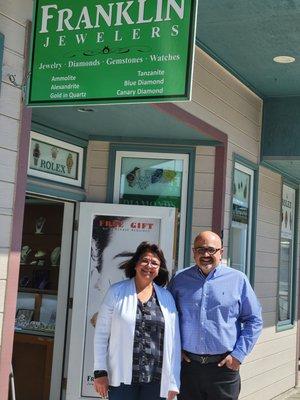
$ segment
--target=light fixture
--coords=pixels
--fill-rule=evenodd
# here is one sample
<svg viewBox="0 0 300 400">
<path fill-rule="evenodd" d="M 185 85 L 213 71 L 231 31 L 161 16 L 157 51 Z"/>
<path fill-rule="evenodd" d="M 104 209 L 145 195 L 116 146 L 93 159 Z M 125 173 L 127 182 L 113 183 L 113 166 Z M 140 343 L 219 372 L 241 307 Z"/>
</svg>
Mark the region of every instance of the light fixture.
<svg viewBox="0 0 300 400">
<path fill-rule="evenodd" d="M 83 113 L 88 113 L 96 111 L 92 108 L 82 107 L 80 108 L 78 108 L 77 111 Z"/>
<path fill-rule="evenodd" d="M 295 62 L 295 58 L 291 56 L 277 56 L 273 58 L 273 61 L 277 63 L 279 63 L 286 64 Z"/>
</svg>

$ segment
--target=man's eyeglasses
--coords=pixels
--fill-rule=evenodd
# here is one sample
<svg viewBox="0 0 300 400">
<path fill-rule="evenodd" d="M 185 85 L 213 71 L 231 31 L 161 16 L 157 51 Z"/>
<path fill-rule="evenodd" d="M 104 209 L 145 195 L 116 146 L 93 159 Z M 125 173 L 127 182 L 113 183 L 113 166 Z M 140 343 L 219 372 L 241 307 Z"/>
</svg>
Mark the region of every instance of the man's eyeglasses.
<svg viewBox="0 0 300 400">
<path fill-rule="evenodd" d="M 205 255 L 207 252 L 209 255 L 213 255 L 215 254 L 220 250 L 223 248 L 206 247 L 198 247 L 193 249 L 195 253 L 196 253 L 200 255 Z"/>
<path fill-rule="evenodd" d="M 143 259 L 140 259 L 139 263 L 143 266 L 148 266 L 154 268 L 152 269 L 156 269 L 160 267 L 160 263 L 157 262 L 157 261 L 146 258 L 141 258 Z"/>
</svg>

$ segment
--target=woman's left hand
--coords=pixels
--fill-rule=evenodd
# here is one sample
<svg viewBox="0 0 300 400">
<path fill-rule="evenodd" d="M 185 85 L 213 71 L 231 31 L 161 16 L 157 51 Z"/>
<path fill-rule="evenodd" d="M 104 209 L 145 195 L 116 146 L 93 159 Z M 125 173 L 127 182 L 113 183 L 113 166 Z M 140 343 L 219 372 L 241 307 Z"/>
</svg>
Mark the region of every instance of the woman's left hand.
<svg viewBox="0 0 300 400">
<path fill-rule="evenodd" d="M 167 400 L 171 400 L 175 399 L 176 395 L 177 397 L 178 392 L 176 391 L 169 391 L 168 394 Z"/>
</svg>

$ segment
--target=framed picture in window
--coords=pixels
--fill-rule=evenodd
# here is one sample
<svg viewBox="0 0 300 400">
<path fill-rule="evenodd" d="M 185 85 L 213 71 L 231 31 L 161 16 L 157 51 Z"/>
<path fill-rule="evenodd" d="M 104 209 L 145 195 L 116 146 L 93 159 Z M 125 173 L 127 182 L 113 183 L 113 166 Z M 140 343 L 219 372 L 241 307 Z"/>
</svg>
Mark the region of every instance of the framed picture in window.
<svg viewBox="0 0 300 400">
<path fill-rule="evenodd" d="M 113 198 L 113 202 L 122 204 L 164 207 L 174 207 L 176 210 L 177 219 L 176 223 L 174 259 L 174 268 L 184 265 L 184 253 L 187 206 L 188 177 L 189 171 L 189 154 L 153 152 L 129 151 L 116 151 L 114 183 Z"/>
<path fill-rule="evenodd" d="M 254 170 L 240 163 L 236 162 L 235 161 L 233 174 L 232 201 L 231 210 L 232 214 L 230 232 L 230 239 L 231 243 L 230 250 L 230 266 L 245 273 L 249 276 L 250 272 L 252 237 L 253 211 L 254 174 Z"/>
</svg>

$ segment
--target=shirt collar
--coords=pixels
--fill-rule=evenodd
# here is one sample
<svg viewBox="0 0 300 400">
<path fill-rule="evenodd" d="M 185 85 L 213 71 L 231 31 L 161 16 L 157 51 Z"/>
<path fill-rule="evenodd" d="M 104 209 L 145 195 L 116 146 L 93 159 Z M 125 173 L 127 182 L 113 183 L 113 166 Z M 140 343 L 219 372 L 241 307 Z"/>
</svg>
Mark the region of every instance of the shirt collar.
<svg viewBox="0 0 300 400">
<path fill-rule="evenodd" d="M 219 264 L 216 268 L 207 275 L 205 275 L 201 269 L 196 265 L 195 266 L 198 276 L 200 276 L 204 279 L 210 279 L 214 276 L 216 276 L 220 275 L 222 268 L 222 264 Z"/>
</svg>

